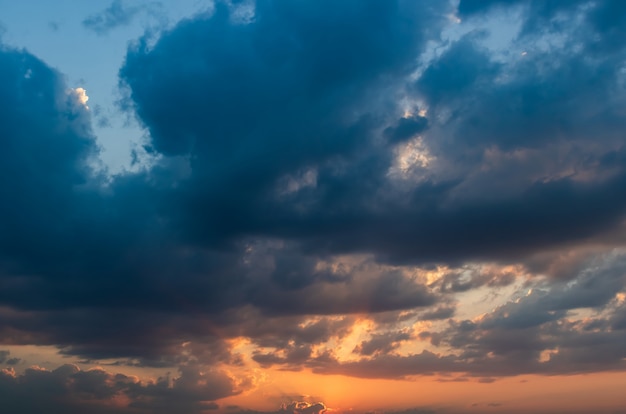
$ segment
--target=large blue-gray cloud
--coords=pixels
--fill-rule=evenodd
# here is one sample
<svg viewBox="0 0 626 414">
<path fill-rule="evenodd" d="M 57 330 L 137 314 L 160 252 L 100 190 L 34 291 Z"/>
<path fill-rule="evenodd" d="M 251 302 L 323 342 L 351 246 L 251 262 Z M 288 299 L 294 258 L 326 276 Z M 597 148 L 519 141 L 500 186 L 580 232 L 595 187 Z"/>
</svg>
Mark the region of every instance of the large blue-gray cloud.
<svg viewBox="0 0 626 414">
<path fill-rule="evenodd" d="M 426 40 L 441 27 L 442 6 L 368 2 L 363 11 L 351 4 L 317 5 L 311 9 L 260 2 L 251 23 L 233 22 L 223 5 L 212 15 L 186 21 L 151 45 L 146 39 L 130 50 L 120 76 L 129 93 L 129 103 L 150 132 L 152 149 L 168 157 L 183 157 L 188 164 L 188 174 L 169 195 L 164 207 L 183 238 L 195 244 L 217 246 L 244 236 L 285 237 L 305 243 L 307 249 L 324 253 L 371 252 L 386 260 L 427 262 L 481 258 L 518 258 L 542 248 L 596 236 L 620 221 L 626 200 L 615 189 L 623 184 L 620 141 L 622 96 L 619 48 L 587 60 L 585 53 L 595 47 L 586 37 L 594 33 L 593 42 L 605 35 L 591 23 L 599 8 L 591 8 L 580 31 L 555 26 L 548 35 L 561 34 L 572 49 L 533 50 L 527 58 L 498 62 L 480 45 L 480 34 L 467 35 L 430 63 L 413 86 L 407 84 Z M 424 141 L 436 158 L 433 171 L 425 171 L 426 179 L 408 191 L 392 192 L 388 174 L 398 142 L 424 132 Z M 429 105 L 431 122 L 422 117 L 400 119 L 399 98 L 408 96 Z M 582 12 L 573 4 L 561 10 L 572 15 Z M 291 177 L 300 177 L 299 184 L 284 188 Z M 311 28 L 323 20 L 323 34 Z M 551 153 L 563 158 L 556 163 L 548 161 Z M 315 178 L 302 184 L 302 176 Z M 488 155 L 499 164 L 489 165 Z"/>
<path fill-rule="evenodd" d="M 25 51 L 3 48 L 0 52 L 0 193 L 5 201 L 0 207 L 1 304 L 0 333 L 5 342 L 60 345 L 65 353 L 94 358 L 137 358 L 130 363 L 174 366 L 180 362 L 180 344 L 191 339 L 201 345 L 194 356 L 208 363 L 242 363 L 219 334 L 250 337 L 253 344 L 277 350 L 254 355 L 258 362 L 369 376 L 373 368 L 386 377 L 446 371 L 509 375 L 524 367 L 504 363 L 503 370 L 424 353 L 407 360 L 390 354 L 408 334 L 394 329 L 361 344 L 360 353 L 376 357 L 350 365 L 339 365 L 327 355 L 312 356 L 312 346 L 346 333 L 348 323 L 324 319 L 309 328 L 298 325 L 306 315 L 389 312 L 432 306 L 420 315 L 433 319 L 451 317 L 455 309 L 445 296 L 478 287 L 510 285 L 511 277 L 472 276 L 468 281 L 452 273 L 433 286 L 407 277 L 401 270 L 377 265 L 386 263 L 452 264 L 479 260 L 520 261 L 533 271 L 549 273 L 551 260 L 535 256 L 585 242 L 610 245 L 623 243 L 618 229 L 624 214 L 624 48 L 619 42 L 621 10 L 615 2 L 596 2 L 586 7 L 560 4 L 557 12 L 581 19 L 576 27 L 561 27 L 553 11 L 526 2 L 520 15 L 527 27 L 538 18 L 550 23 L 538 35 L 524 28 L 513 45 L 527 53 L 504 59 L 484 45 L 485 34 L 476 32 L 450 43 L 430 61 L 420 61 L 429 41 L 437 41 L 453 7 L 445 2 L 385 2 L 259 2 L 250 20 L 235 17 L 224 2 L 211 14 L 193 16 L 156 38 L 141 39 L 130 48 L 120 74 L 127 105 L 147 129 L 154 168 L 105 180 L 90 168 L 97 153 L 88 112 L 55 71 Z M 590 286 L 540 297 L 531 312 L 523 305 L 511 305 L 509 323 L 530 331 L 520 355 L 534 358 L 547 346 L 533 340 L 552 328 L 554 337 L 568 335 L 560 323 L 569 308 L 610 306 L 610 294 L 624 284 L 605 274 L 600 281 L 573 273 L 559 276 Z M 432 341 L 477 347 L 484 354 L 498 349 L 502 322 L 495 315 L 469 336 L 454 336 L 470 325 L 461 323 Z M 398 153 L 406 144 L 423 145 L 431 156 L 429 163 L 411 166 L 402 179 L 391 174 Z M 581 339 L 601 342 L 609 350 L 622 340 L 623 314 L 621 307 L 603 326 L 614 326 L 617 333 L 596 332 Z M 331 271 L 318 265 L 343 253 L 364 253 L 370 261 L 345 272 Z M 488 4 L 461 2 L 460 13 L 469 19 L 487 15 Z M 541 36 L 559 36 L 560 47 L 525 47 Z M 566 372 L 557 364 L 529 365 L 536 372 Z M 611 364 L 597 362 L 586 370 L 605 369 Z M 263 326 L 251 326 L 249 318 L 264 319 Z"/>
</svg>

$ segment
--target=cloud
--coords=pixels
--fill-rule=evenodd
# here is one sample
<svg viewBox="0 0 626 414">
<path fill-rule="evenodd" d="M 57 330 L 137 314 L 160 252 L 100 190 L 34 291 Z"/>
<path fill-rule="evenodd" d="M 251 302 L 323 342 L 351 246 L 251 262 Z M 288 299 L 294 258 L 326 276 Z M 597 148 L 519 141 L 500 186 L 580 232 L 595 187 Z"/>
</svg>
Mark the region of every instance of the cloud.
<svg viewBox="0 0 626 414">
<path fill-rule="evenodd" d="M 364 35 L 343 54 L 336 50 L 349 35 L 331 24 L 326 30 L 334 35 L 333 47 L 305 30 L 315 17 L 297 26 L 277 24 L 287 15 L 297 20 L 304 11 L 281 6 L 258 6 L 251 24 L 233 24 L 225 6 L 219 6 L 214 13 L 188 21 L 157 39 L 153 47 L 146 38 L 130 49 L 120 75 L 128 93 L 127 103 L 151 134 L 150 148 L 167 158 L 184 157 L 192 174 L 176 183 L 164 207 L 187 242 L 213 247 L 252 235 L 299 240 L 307 251 L 326 254 L 373 253 L 379 260 L 396 263 L 451 262 L 469 260 L 517 260 L 543 249 L 585 240 L 606 233 L 621 220 L 625 200 L 614 190 L 623 184 L 624 176 L 620 162 L 619 135 L 621 98 L 618 54 L 609 54 L 590 61 L 574 48 L 559 50 L 532 50 L 533 59 L 500 60 L 482 43 L 486 35 L 476 32 L 460 39 L 427 64 L 415 83 L 410 80 L 426 40 L 443 26 L 433 10 L 388 4 L 381 11 L 343 16 L 358 29 L 366 26 L 369 19 L 381 20 L 378 37 L 393 48 L 365 47 L 371 39 Z M 389 177 L 399 142 L 421 133 L 420 145 L 432 156 L 428 166 L 414 167 L 421 180 L 401 184 Z M 401 99 L 419 100 L 429 108 L 428 117 L 402 118 Z M 316 179 L 291 191 L 281 191 L 280 184 L 313 171 Z M 403 7 L 409 7 L 411 19 L 429 24 L 408 27 L 391 23 Z M 277 44 L 260 52 L 255 46 L 288 31 L 295 43 Z M 567 40 L 576 45 L 585 40 L 563 28 Z M 229 42 L 197 42 L 192 39 L 219 37 Z M 328 9 L 321 4 L 307 13 L 314 17 Z M 394 36 L 405 36 L 414 43 L 394 42 Z M 382 129 L 387 141 L 376 139 Z M 413 113 L 422 113 L 416 103 Z M 236 57 L 227 51 L 237 49 Z"/>
<path fill-rule="evenodd" d="M 573 374 L 604 371 L 623 370 L 625 353 L 621 344 L 626 337 L 623 322 L 625 302 L 623 292 L 626 286 L 623 270 L 623 256 L 597 258 L 569 282 L 557 281 L 534 289 L 472 320 L 449 320 L 447 330 L 426 332 L 432 344 L 442 349 L 452 349 L 450 353 L 434 353 L 426 350 L 420 353 L 396 355 L 385 352 L 355 361 L 343 362 L 332 359 L 315 367 L 316 372 L 327 374 L 339 374 L 370 378 L 402 378 L 411 376 L 458 373 L 481 378 L 490 378 L 526 374 Z M 591 316 L 577 317 L 575 311 L 593 309 Z M 375 341 L 384 337 L 375 335 Z"/>
<path fill-rule="evenodd" d="M 426 117 L 419 115 L 412 115 L 412 116 L 400 118 L 395 126 L 389 127 L 385 130 L 385 134 L 391 142 L 395 143 L 404 141 L 426 130 L 428 126 L 428 120 Z"/>
<path fill-rule="evenodd" d="M 161 6 L 161 2 L 152 2 L 133 6 L 127 5 L 125 0 L 113 0 L 109 7 L 98 13 L 88 16 L 81 22 L 85 28 L 94 32 L 99 35 L 105 35 L 116 28 L 130 25 L 133 20 L 139 15 L 145 13 L 151 15 L 157 15 Z"/>
<path fill-rule="evenodd" d="M 276 182 L 303 164 L 325 163 L 333 157 L 356 156 L 374 133 L 374 120 L 370 121 L 365 96 L 387 87 L 398 88 L 392 74 L 409 74 L 415 67 L 414 57 L 444 22 L 434 10 L 384 1 L 365 5 L 295 4 L 268 3 L 256 9 L 253 23 L 232 23 L 225 9 L 182 22 L 153 46 L 168 58 L 152 62 L 156 53 L 139 46 L 131 49 L 121 73 L 143 122 L 151 129 L 152 147 L 163 158 L 152 169 L 105 180 L 88 169 L 97 150 L 90 129 L 91 116 L 74 93 L 68 94 L 61 76 L 24 51 L 3 50 L 1 63 L 10 95 L 6 100 L 5 142 L 11 142 L 1 169 L 5 177 L 16 177 L 0 188 L 12 203 L 3 205 L 3 273 L 0 300 L 8 308 L 0 314 L 5 341 L 17 344 L 37 343 L 59 345 L 65 353 L 92 358 L 138 358 L 141 364 L 175 364 L 179 345 L 190 339 L 203 344 L 220 343 L 214 332 L 202 334 L 201 326 L 233 310 L 254 306 L 265 316 L 375 312 L 427 306 L 440 300 L 427 286 L 396 269 L 384 269 L 371 262 L 353 267 L 358 281 L 349 273 L 317 268 L 321 263 L 334 260 L 334 255 L 309 250 L 298 241 L 277 240 L 270 234 L 253 235 L 281 217 L 281 208 L 274 209 Z M 230 56 L 231 46 L 221 42 L 193 42 L 183 56 L 175 57 L 198 34 L 252 46 L 261 41 L 273 47 Z M 154 104 L 175 102 L 157 97 L 168 89 L 184 95 L 183 104 L 167 108 L 172 123 L 165 124 Z M 328 36 L 320 38 L 314 29 L 320 20 L 330 16 Z M 371 48 L 370 27 L 379 21 L 381 44 Z M 206 76 L 203 60 L 214 55 L 215 76 Z M 293 32 L 297 44 L 274 44 L 274 39 Z M 276 227 L 286 230 L 295 217 L 293 209 Z M 166 68 L 175 61 L 182 64 L 171 69 L 192 71 L 190 76 L 179 76 Z M 204 138 L 191 146 L 178 140 L 191 134 Z M 232 361 L 227 351 L 215 351 L 215 362 Z M 167 72 L 173 77 L 157 81 L 163 86 L 156 90 L 148 83 Z M 171 170 L 175 156 L 178 165 L 187 164 L 183 176 Z M 242 137 L 240 144 L 221 139 L 219 134 Z M 242 71 L 240 79 L 231 80 L 233 63 Z M 308 186 L 287 197 L 289 209 L 293 198 L 308 190 Z M 227 88 L 230 93 L 215 95 L 214 88 Z M 282 54 L 283 46 L 294 52 L 293 58 Z M 276 155 L 274 160 L 258 154 L 258 150 Z M 160 335 L 163 325 L 171 329 L 169 336 Z M 171 135 L 171 127 L 190 131 Z M 283 61 L 285 66 L 277 72 L 273 63 Z M 245 83 L 247 99 L 237 94 Z M 205 105 L 214 105 L 215 118 L 205 119 L 213 110 Z M 268 98 L 278 106 L 269 112 Z M 267 212 L 259 220 L 252 212 Z M 211 215 L 202 211 L 210 203 Z M 321 177 L 331 179 L 327 169 Z M 345 29 L 349 21 L 355 31 Z M 37 64 L 26 68 L 24 61 Z"/>
<path fill-rule="evenodd" d="M 245 410 L 238 410 L 239 407 L 232 407 L 234 413 L 241 414 L 315 414 L 320 414 L 326 412 L 327 409 L 324 403 L 320 402 L 313 403 L 304 401 L 293 401 L 289 403 L 283 403 L 279 409 L 275 411 L 267 411 Z"/>
<path fill-rule="evenodd" d="M 433 287 L 437 287 L 445 292 L 462 292 L 476 289 L 483 286 L 487 286 L 493 288 L 499 288 L 507 286 L 513 283 L 518 276 L 513 270 L 509 269 L 482 267 L 474 268 L 470 266 L 455 271 L 449 271 L 431 285 Z"/>
<path fill-rule="evenodd" d="M 91 131 L 89 113 L 64 84 L 62 76 L 29 53 L 0 46 L 0 77 L 5 86 L 0 92 L 0 101 L 6 109 L 1 116 L 0 173 L 4 178 L 0 183 L 0 194 L 5 201 L 0 209 L 3 232 L 0 238 L 0 254 L 3 260 L 3 274 L 2 283 L 9 283 L 10 278 L 19 274 L 17 263 L 24 261 L 33 263 L 34 267 L 41 266 L 40 271 L 47 273 L 61 262 L 63 254 L 67 253 L 66 230 L 74 226 L 72 217 L 79 216 L 81 205 L 78 194 L 98 182 L 90 166 L 99 152 Z"/>
<path fill-rule="evenodd" d="M 183 413 L 202 413 L 205 409 L 215 408 L 216 404 L 209 401 L 235 394 L 234 385 L 229 377 L 219 372 L 200 372 L 194 367 L 181 367 L 180 376 L 173 378 L 163 378 L 150 382 L 141 382 L 135 377 L 112 373 L 99 368 L 84 371 L 74 365 L 66 364 L 51 371 L 37 367 L 28 368 L 23 374 L 17 374 L 11 369 L 0 370 L 0 392 L 3 408 L 11 413 L 28 414 L 44 411 L 53 413 L 72 412 L 117 413 L 168 413 L 173 411 Z"/>
<path fill-rule="evenodd" d="M 387 354 L 399 347 L 402 342 L 412 339 L 411 332 L 401 331 L 399 332 L 389 332 L 381 334 L 375 334 L 367 341 L 363 341 L 354 348 L 353 352 L 363 355 L 383 354 Z"/>
<path fill-rule="evenodd" d="M 5 364 L 9 366 L 18 364 L 22 361 L 21 360 L 20 358 L 10 358 L 10 351 L 4 350 L 0 350 L 0 364 Z"/>
<path fill-rule="evenodd" d="M 418 8 L 402 2 L 371 2 L 366 7 L 353 4 L 339 5 L 321 2 L 314 5 L 283 5 L 271 3 L 257 5 L 254 21 L 248 25 L 232 24 L 225 6 L 219 5 L 213 15 L 187 22 L 160 38 L 152 49 L 142 42 L 129 51 L 120 75 L 128 88 L 129 104 L 149 131 L 153 148 L 164 156 L 188 156 L 193 175 L 179 184 L 186 194 L 198 194 L 192 198 L 176 196 L 172 205 L 181 221 L 176 224 L 196 243 L 211 244 L 252 233 L 283 237 L 289 232 L 308 233 L 315 228 L 342 231 L 339 227 L 349 212 L 331 206 L 342 204 L 357 176 L 378 174 L 388 161 L 372 153 L 382 149 L 382 157 L 390 156 L 384 149 L 373 147 L 374 131 L 380 127 L 378 108 L 393 103 L 376 99 L 378 90 L 397 90 L 403 86 L 401 80 L 415 69 L 415 56 L 443 22 L 431 8 Z M 297 173 L 303 168 L 318 169 L 316 184 L 279 198 L 275 188 L 281 179 Z M 343 160 L 354 167 L 342 174 L 331 160 Z M 325 20 L 325 36 L 316 35 L 316 23 Z M 361 189 L 354 187 L 354 203 L 360 203 Z M 327 217 L 320 216 L 325 209 L 337 213 Z M 210 205 L 211 214 L 195 214 L 203 210 Z M 368 28 L 375 24 L 379 29 L 371 34 Z M 228 41 L 212 42 L 213 37 Z M 182 44 L 195 46 L 181 49 Z M 200 37 L 208 41 L 195 42 Z"/>
<path fill-rule="evenodd" d="M 504 55 L 489 48 L 485 27 L 448 43 L 440 39 L 453 6 L 441 1 L 421 3 L 382 0 L 369 2 L 258 2 L 250 19 L 240 19 L 230 4 L 218 3 L 214 12 L 194 16 L 153 38 L 148 34 L 129 47 L 120 75 L 125 107 L 144 125 L 151 168 L 104 178 L 93 171 L 98 152 L 83 91 L 69 89 L 62 76 L 25 50 L 0 49 L 0 196 L 0 336 L 5 344 L 56 344 L 63 354 L 138 366 L 176 367 L 198 361 L 219 371 L 183 370 L 176 385 L 115 382 L 106 373 L 81 374 L 73 368 L 6 376 L 6 384 L 19 397 L 40 380 L 83 404 L 121 394 L 138 410 L 174 409 L 197 411 L 234 392 L 217 367 L 255 365 L 364 377 L 391 378 L 454 373 L 483 378 L 523 374 L 566 374 L 623 369 L 624 306 L 617 296 L 624 288 L 621 232 L 624 218 L 624 47 L 618 42 L 622 9 L 610 3 L 561 4 L 555 9 L 528 1 L 516 12 L 524 23 L 549 22 L 538 36 L 558 37 L 559 43 L 537 42 L 533 34 L 523 29 L 511 45 L 528 53 Z M 101 34 L 126 23 L 144 9 L 117 2 L 86 24 Z M 488 291 L 516 294 L 480 317 L 467 316 L 463 294 Z M 428 163 L 413 163 L 400 178 L 392 173 L 401 149 L 408 145 L 428 156 Z M 490 2 L 460 2 L 459 13 L 478 26 L 489 19 Z M 345 340 L 363 322 L 373 329 L 351 343 L 346 360 L 328 343 Z M 561 26 L 557 14 L 580 18 L 577 27 Z M 246 341 L 253 363 L 239 355 L 235 341 Z M 409 341 L 418 346 L 410 352 L 401 348 Z"/>
<path fill-rule="evenodd" d="M 281 407 L 280 412 L 283 412 L 293 414 L 320 414 L 326 411 L 326 408 L 324 404 L 320 402 L 313 404 L 306 402 L 292 402 Z"/>
</svg>

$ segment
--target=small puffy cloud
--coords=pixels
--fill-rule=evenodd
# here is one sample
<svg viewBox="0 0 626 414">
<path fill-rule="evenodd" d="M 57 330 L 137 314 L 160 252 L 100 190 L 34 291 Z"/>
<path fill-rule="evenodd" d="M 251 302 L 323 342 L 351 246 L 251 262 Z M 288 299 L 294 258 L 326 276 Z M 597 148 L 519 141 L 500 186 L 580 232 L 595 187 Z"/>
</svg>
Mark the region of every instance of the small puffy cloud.
<svg viewBox="0 0 626 414">
<path fill-rule="evenodd" d="M 87 102 L 89 99 L 88 95 L 87 97 L 87 92 L 84 88 L 80 87 L 73 89 L 72 92 L 77 100 L 79 104 L 83 105 L 86 109 L 89 109 L 88 105 L 87 107 Z"/>
</svg>

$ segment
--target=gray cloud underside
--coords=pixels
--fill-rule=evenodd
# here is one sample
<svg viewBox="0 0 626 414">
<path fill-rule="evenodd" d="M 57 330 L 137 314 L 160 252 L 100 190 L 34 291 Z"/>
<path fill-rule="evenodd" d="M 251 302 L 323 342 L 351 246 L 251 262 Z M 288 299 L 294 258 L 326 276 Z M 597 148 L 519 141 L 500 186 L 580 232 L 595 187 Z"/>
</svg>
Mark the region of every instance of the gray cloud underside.
<svg viewBox="0 0 626 414">
<path fill-rule="evenodd" d="M 0 371 L 0 394 L 3 410 L 17 414 L 28 414 L 37 412 L 60 413 L 79 413 L 86 412 L 102 414 L 115 413 L 201 413 L 218 407 L 212 400 L 236 394 L 235 386 L 230 378 L 223 373 L 215 372 L 201 374 L 191 367 L 186 367 L 181 370 L 181 375 L 172 381 L 168 378 L 159 378 L 156 382 L 142 383 L 136 378 L 99 369 L 83 371 L 74 365 L 64 365 L 52 371 L 38 368 L 29 368 L 22 374 L 16 374 L 11 370 Z"/>
</svg>

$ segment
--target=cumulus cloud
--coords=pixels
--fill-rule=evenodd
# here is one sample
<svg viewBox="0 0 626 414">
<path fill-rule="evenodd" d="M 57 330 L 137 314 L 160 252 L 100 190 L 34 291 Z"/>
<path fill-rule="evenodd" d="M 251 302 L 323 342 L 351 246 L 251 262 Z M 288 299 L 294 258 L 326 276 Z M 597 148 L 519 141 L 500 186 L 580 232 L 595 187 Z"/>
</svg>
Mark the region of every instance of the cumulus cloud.
<svg viewBox="0 0 626 414">
<path fill-rule="evenodd" d="M 73 89 L 72 92 L 74 94 L 77 101 L 86 108 L 89 109 L 88 105 L 87 107 L 87 102 L 89 99 L 87 92 L 84 88 L 80 87 Z"/>
<path fill-rule="evenodd" d="M 214 11 L 189 18 L 154 37 L 147 35 L 130 46 L 120 73 L 124 105 L 146 129 L 145 150 L 155 159 L 150 168 L 105 179 L 90 168 L 98 152 L 83 89 L 70 90 L 59 73 L 23 49 L 0 48 L 0 197 L 0 337 L 6 345 L 55 344 L 65 354 L 95 360 L 113 358 L 121 365 L 175 367 L 199 361 L 209 366 L 249 364 L 364 377 L 400 378 L 441 373 L 458 373 L 487 378 L 525 373 L 558 374 L 624 369 L 624 286 L 621 230 L 626 206 L 623 136 L 625 49 L 620 39 L 624 9 L 611 2 L 565 2 L 550 6 L 542 2 L 460 1 L 458 14 L 479 27 L 500 10 L 512 6 L 523 27 L 511 45 L 528 53 L 503 56 L 488 46 L 488 26 L 451 41 L 440 39 L 455 6 L 444 2 L 380 1 L 360 2 L 258 2 L 245 20 L 233 14 L 233 4 L 218 2 Z M 68 398 L 61 404 L 97 404 L 123 396 L 138 410 L 196 412 L 235 392 L 224 375 L 184 369 L 176 381 L 149 383 L 66 367 L 59 371 L 32 370 L 20 375 L 5 371 L 6 396 L 23 397 L 42 381 Z M 127 23 L 144 9 L 116 1 L 102 14 L 88 18 L 85 24 L 100 34 Z M 464 315 L 463 295 L 484 291 L 514 293 L 478 317 Z M 240 356 L 234 341 L 246 340 L 253 363 Z M 409 174 L 390 174 L 403 153 Z M 347 357 L 328 344 L 351 339 Z M 295 407 L 306 414 L 323 411 L 323 406 Z M 350 337 L 361 325 L 370 324 L 359 339 Z M 539 34 L 528 29 L 539 22 L 548 22 Z M 559 42 L 537 42 L 537 36 L 558 37 Z M 563 14 L 580 25 L 560 25 Z"/>
<path fill-rule="evenodd" d="M 445 24 L 437 16 L 447 11 L 445 3 L 422 8 L 391 4 L 369 4 L 361 14 L 347 12 L 349 6 L 334 7 L 338 19 L 354 20 L 355 32 L 377 19 L 379 42 L 394 45 L 390 48 L 365 47 L 369 36 L 357 37 L 342 54 L 336 50 L 350 34 L 329 23 L 325 30 L 333 34 L 333 47 L 304 30 L 312 19 L 296 27 L 276 23 L 288 15 L 297 21 L 304 10 L 258 4 L 251 24 L 232 24 L 225 6 L 218 7 L 213 15 L 198 17 L 163 35 L 152 47 L 144 40 L 130 50 L 120 76 L 128 89 L 128 103 L 151 134 L 150 146 L 165 156 L 190 155 L 192 174 L 172 195 L 170 215 L 177 217 L 181 234 L 196 243 L 212 245 L 252 234 L 301 240 L 309 251 L 342 253 L 372 251 L 379 259 L 398 263 L 486 259 L 517 259 L 546 247 L 578 241 L 606 232 L 621 219 L 624 201 L 615 190 L 624 180 L 620 165 L 608 160 L 619 156 L 620 109 L 624 105 L 620 92 L 619 50 L 590 60 L 585 58 L 586 49 L 532 50 L 533 59 L 500 61 L 482 44 L 485 34 L 472 33 L 455 42 L 429 63 L 415 82 L 416 60 L 429 38 Z M 398 186 L 390 175 L 398 144 L 418 134 L 428 159 L 417 183 Z M 304 171 L 316 171 L 315 181 L 294 191 L 276 193 L 277 184 Z M 403 99 L 418 100 L 429 107 L 428 115 L 401 116 L 406 110 Z M 256 46 L 289 31 L 295 43 L 275 44 L 261 52 Z M 557 27 L 572 45 L 585 40 L 577 32 Z M 407 14 L 417 23 L 407 27 L 392 23 L 399 13 Z M 197 37 L 208 38 L 228 36 L 229 42 L 193 42 Z M 231 43 L 256 53 L 228 54 Z M 321 4 L 306 13 L 316 17 L 329 8 Z M 278 64 L 288 50 L 291 57 L 285 67 Z M 563 12 L 581 13 L 574 5 Z M 395 43 L 397 35 L 411 40 Z M 413 113 L 421 113 L 417 103 Z"/>
</svg>

